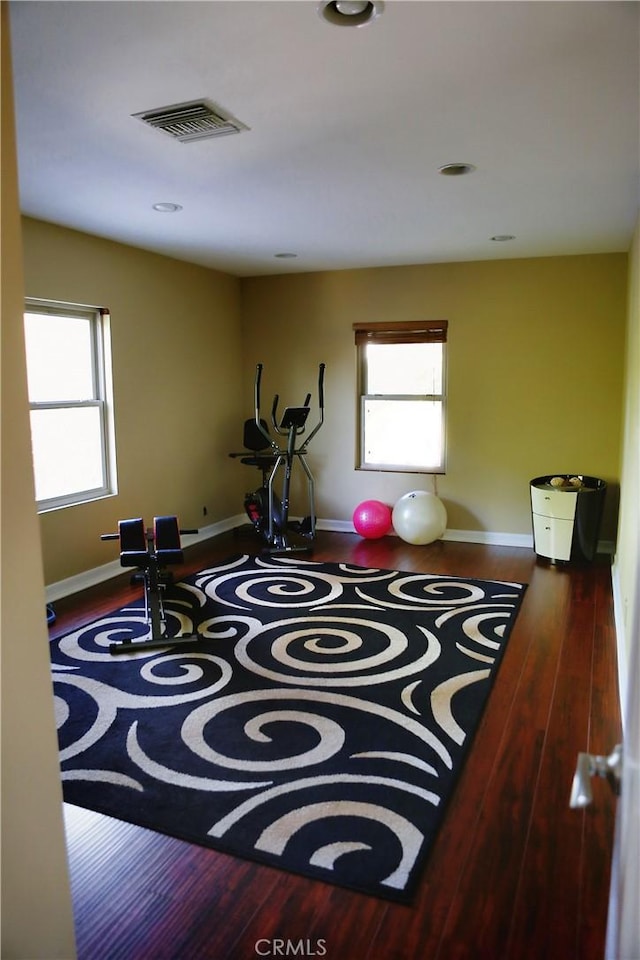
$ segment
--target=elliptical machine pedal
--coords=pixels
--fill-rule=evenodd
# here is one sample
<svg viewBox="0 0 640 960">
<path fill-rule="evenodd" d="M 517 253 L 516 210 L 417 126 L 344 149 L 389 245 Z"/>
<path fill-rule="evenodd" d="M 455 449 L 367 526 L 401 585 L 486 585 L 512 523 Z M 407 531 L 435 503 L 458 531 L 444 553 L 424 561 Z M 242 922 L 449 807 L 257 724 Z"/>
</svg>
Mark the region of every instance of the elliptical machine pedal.
<svg viewBox="0 0 640 960">
<path fill-rule="evenodd" d="M 289 529 L 298 534 L 306 538 L 313 538 L 315 535 L 315 530 L 313 521 L 311 516 L 307 516 L 299 521 L 290 521 L 289 525 Z"/>
<path fill-rule="evenodd" d="M 304 537 L 310 538 L 315 536 L 315 526 L 313 518 L 311 516 L 307 516 L 301 520 L 298 525 L 298 532 Z"/>
</svg>

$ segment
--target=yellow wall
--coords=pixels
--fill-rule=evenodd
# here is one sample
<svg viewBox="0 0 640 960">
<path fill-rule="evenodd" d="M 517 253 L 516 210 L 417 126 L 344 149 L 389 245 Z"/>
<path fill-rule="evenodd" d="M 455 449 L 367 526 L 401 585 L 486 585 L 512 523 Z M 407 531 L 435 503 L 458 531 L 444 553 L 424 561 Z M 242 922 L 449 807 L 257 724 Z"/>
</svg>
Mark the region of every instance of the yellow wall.
<svg viewBox="0 0 640 960">
<path fill-rule="evenodd" d="M 245 346 L 245 383 L 251 379 L 256 361 L 265 363 L 265 398 L 277 391 L 294 401 L 314 386 L 318 361 L 327 362 L 325 427 L 312 443 L 309 459 L 318 480 L 318 513 L 321 518 L 349 520 L 358 502 L 371 496 L 391 503 L 410 489 L 432 489 L 433 478 L 421 475 L 372 473 L 354 470 L 356 420 L 353 322 L 425 319 L 449 319 L 448 466 L 446 476 L 437 477 L 437 490 L 448 510 L 449 529 L 531 534 L 528 480 L 539 474 L 569 472 L 592 474 L 606 479 L 611 485 L 602 537 L 614 540 L 619 481 L 627 255 L 621 254 L 424 265 L 247 279 L 242 282 L 243 341 Z"/>
<path fill-rule="evenodd" d="M 45 599 L 39 527 L 35 507 L 29 431 L 23 329 L 23 276 L 7 12 L 7 3 L 1 3 L 2 54 L 1 155 L 2 170 L 1 289 L 2 326 L 1 331 L 2 471 L 1 504 L 2 601 L 1 606 L 2 860 L 2 940 L 0 954 L 4 960 L 70 959 L 76 954 L 62 815 L 62 803 L 45 612 Z"/>
<path fill-rule="evenodd" d="M 226 455 L 236 442 L 241 393 L 241 355 L 238 280 L 227 275 L 31 219 L 23 220 L 26 296 L 106 306 L 111 312 L 115 423 L 119 491 L 118 496 L 41 515 L 45 577 L 49 584 L 109 562 L 116 554 L 116 545 L 100 542 L 100 534 L 114 529 L 119 518 L 142 516 L 150 523 L 154 515 L 177 514 L 183 527 L 192 528 L 210 524 L 239 512 L 236 468 Z"/>
<path fill-rule="evenodd" d="M 531 535 L 528 481 L 538 474 L 570 472 L 592 474 L 610 482 L 602 538 L 616 539 L 625 336 L 627 256 L 622 254 L 442 264 L 240 279 L 38 221 L 24 219 L 26 292 L 28 296 L 102 304 L 111 309 L 119 496 L 41 515 L 45 579 L 50 584 L 110 561 L 116 549 L 99 541 L 100 533 L 113 529 L 119 517 L 175 513 L 188 528 L 223 520 L 242 512 L 242 491 L 258 479 L 226 454 L 239 446 L 242 419 L 252 414 L 255 363 L 264 363 L 263 402 L 266 413 L 277 391 L 283 404 L 301 402 L 308 390 L 315 394 L 319 361 L 327 363 L 325 424 L 310 448 L 309 461 L 315 475 L 318 518 L 348 522 L 358 502 L 371 496 L 392 503 L 410 489 L 436 489 L 447 507 L 449 529 L 485 534 Z M 355 470 L 356 425 L 354 321 L 448 318 L 448 466 L 444 477 Z M 291 513 L 307 512 L 296 484 Z"/>
</svg>

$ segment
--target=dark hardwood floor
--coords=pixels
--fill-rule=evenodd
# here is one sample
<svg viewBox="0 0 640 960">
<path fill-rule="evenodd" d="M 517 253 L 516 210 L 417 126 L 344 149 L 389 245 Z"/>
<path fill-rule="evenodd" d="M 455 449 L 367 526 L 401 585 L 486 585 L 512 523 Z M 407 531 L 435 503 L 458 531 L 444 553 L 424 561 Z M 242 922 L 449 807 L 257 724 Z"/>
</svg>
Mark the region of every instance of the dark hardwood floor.
<svg viewBox="0 0 640 960">
<path fill-rule="evenodd" d="M 594 782 L 595 804 L 583 811 L 569 809 L 568 801 L 577 752 L 607 753 L 621 739 L 610 567 L 606 558 L 572 568 L 539 562 L 531 550 L 445 542 L 415 548 L 394 537 L 367 542 L 354 535 L 320 532 L 313 559 L 349 561 L 361 565 L 522 582 L 529 584 L 486 710 L 412 906 L 397 905 L 237 859 L 68 805 L 65 814 L 79 958 L 85 960 L 249 960 L 262 956 L 321 956 L 334 960 L 602 960 L 604 945 L 615 801 L 605 781 Z M 130 587 L 126 575 L 57 603 L 52 634 L 60 635 L 126 602 L 139 589 Z M 193 572 L 234 553 L 258 550 L 252 535 L 230 533 L 190 548 L 178 575 Z"/>
</svg>

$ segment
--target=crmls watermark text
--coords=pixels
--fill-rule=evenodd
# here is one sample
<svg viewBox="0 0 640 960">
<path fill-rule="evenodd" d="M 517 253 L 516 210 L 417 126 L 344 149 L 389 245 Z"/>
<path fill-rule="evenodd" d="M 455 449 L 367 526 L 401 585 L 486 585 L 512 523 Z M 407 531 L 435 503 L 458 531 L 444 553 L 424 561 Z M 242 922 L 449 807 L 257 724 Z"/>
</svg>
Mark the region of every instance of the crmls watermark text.
<svg viewBox="0 0 640 960">
<path fill-rule="evenodd" d="M 296 940 L 273 938 L 275 939 L 264 939 L 256 940 L 255 947 L 256 956 L 267 957 L 327 957 L 326 941 L 322 939 L 313 940 L 307 939 L 300 939 Z"/>
</svg>

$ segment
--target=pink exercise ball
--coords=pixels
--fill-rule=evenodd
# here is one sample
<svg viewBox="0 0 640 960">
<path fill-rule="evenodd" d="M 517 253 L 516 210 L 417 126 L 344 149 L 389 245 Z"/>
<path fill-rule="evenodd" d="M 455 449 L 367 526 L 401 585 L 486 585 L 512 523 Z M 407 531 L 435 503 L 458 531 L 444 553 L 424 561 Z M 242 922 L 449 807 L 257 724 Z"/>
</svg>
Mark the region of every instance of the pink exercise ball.
<svg viewBox="0 0 640 960">
<path fill-rule="evenodd" d="M 353 514 L 353 523 L 356 530 L 362 537 L 369 539 L 376 539 L 382 537 L 391 529 L 392 519 L 392 514 L 389 506 L 377 500 L 365 500 L 357 506 Z"/>
</svg>

